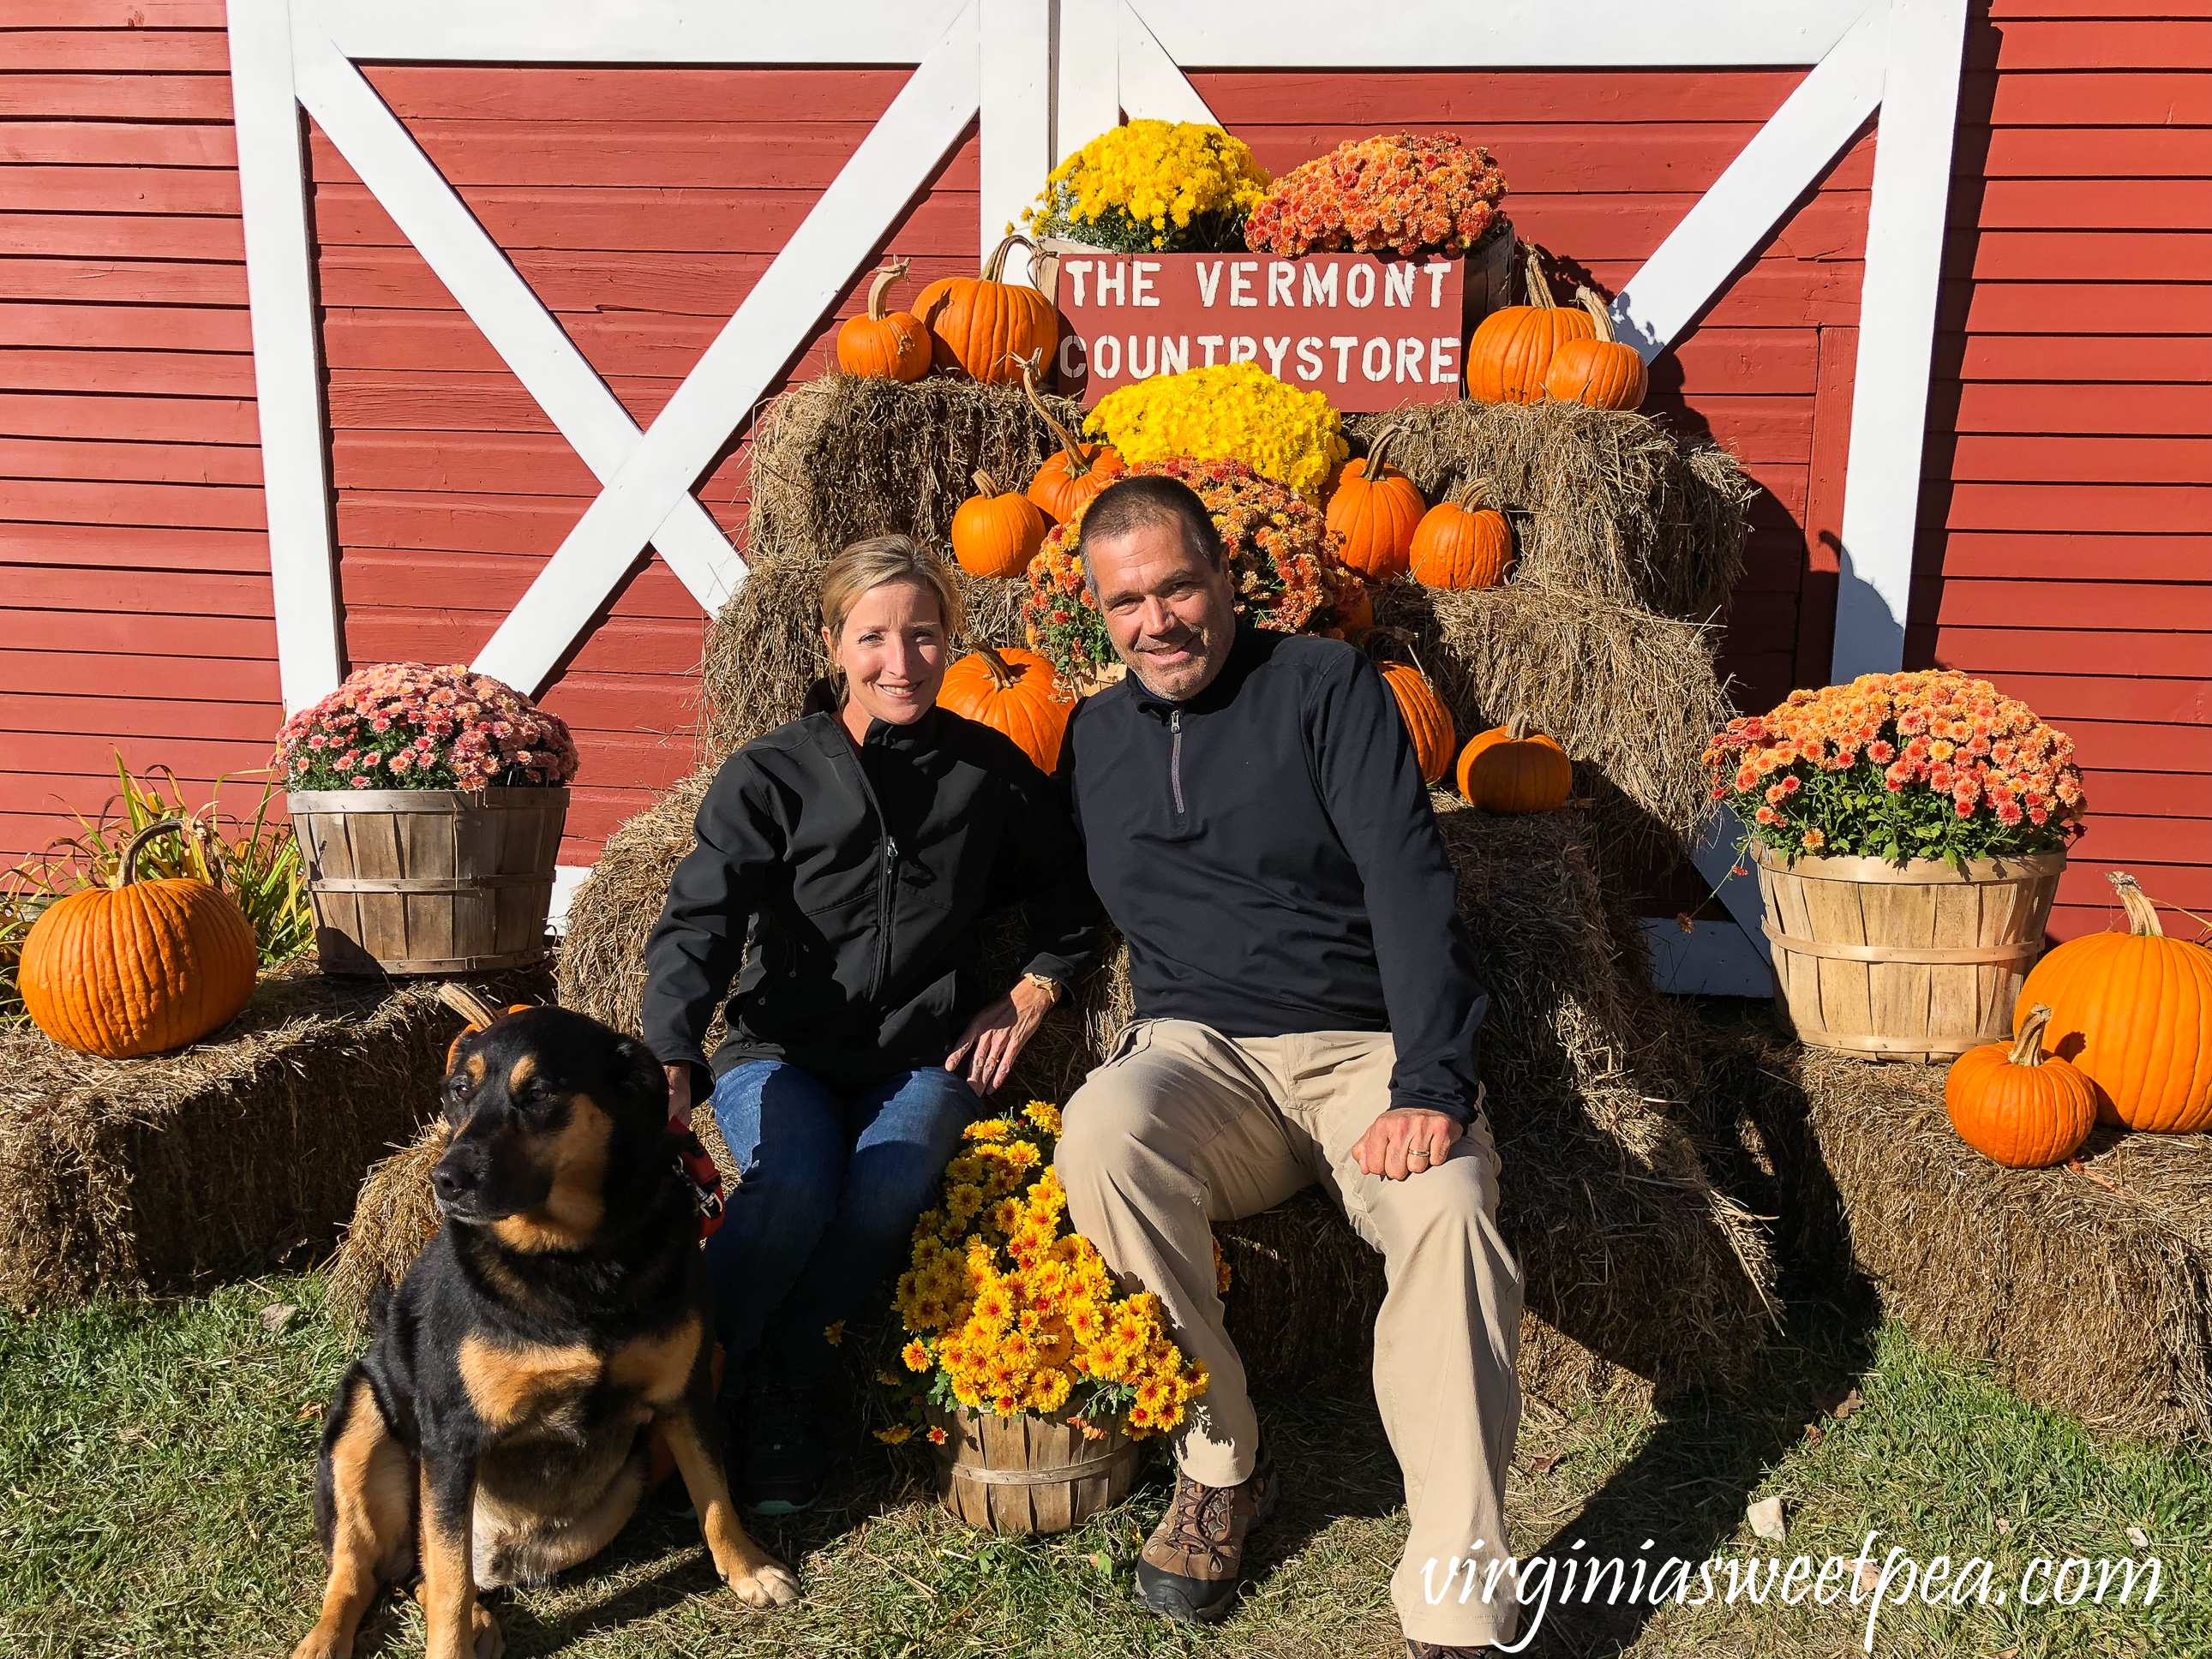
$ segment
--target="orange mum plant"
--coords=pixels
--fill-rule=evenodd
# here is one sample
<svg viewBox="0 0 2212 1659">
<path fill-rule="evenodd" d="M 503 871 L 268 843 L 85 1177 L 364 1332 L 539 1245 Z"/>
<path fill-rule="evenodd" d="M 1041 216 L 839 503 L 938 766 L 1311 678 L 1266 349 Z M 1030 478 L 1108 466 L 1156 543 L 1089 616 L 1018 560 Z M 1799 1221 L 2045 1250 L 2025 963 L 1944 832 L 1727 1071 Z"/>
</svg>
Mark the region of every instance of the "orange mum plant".
<svg viewBox="0 0 2212 1659">
<path fill-rule="evenodd" d="M 1746 824 L 1752 842 L 1781 853 L 1964 861 L 2062 850 L 2081 830 L 2087 805 L 2070 738 L 1987 682 L 1951 670 L 1862 676 L 1847 685 L 1797 690 L 1773 711 L 1732 720 L 1705 753 L 1715 799 L 1724 802 Z"/>
<path fill-rule="evenodd" d="M 1164 1434 L 1176 1428 L 1209 1382 L 1204 1365 L 1185 1357 L 1170 1336 L 1158 1298 L 1148 1291 L 1121 1297 L 1096 1247 L 1066 1225 L 1065 1191 L 1050 1165 L 1060 1121 L 1055 1106 L 1033 1101 L 1017 1116 L 988 1119 L 968 1126 L 969 1146 L 946 1169 L 940 1202 L 916 1224 L 910 1267 L 899 1279 L 895 1306 L 909 1339 L 902 1350 L 908 1423 L 877 1432 L 888 1442 L 904 1441 L 924 1419 L 924 1401 L 946 1411 L 961 1406 L 1009 1417 L 1028 1413 L 1065 1419 L 1097 1438 L 1116 1418 L 1133 1438 Z M 1222 1290 L 1228 1282 L 1216 1245 L 1217 1268 Z"/>
</svg>

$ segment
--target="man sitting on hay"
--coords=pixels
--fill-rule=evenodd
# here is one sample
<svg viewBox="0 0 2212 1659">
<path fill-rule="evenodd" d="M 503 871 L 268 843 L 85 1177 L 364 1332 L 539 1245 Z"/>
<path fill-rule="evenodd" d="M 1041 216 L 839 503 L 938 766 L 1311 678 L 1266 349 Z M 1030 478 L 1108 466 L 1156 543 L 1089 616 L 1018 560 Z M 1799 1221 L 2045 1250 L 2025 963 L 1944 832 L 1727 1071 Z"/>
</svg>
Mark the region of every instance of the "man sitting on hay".
<svg viewBox="0 0 2212 1659">
<path fill-rule="evenodd" d="M 1212 1383 L 1173 1443 L 1180 1473 L 1170 1511 L 1143 1547 L 1136 1583 L 1147 1606 L 1177 1620 L 1219 1619 L 1234 1601 L 1248 1530 L 1271 1510 L 1276 1486 L 1217 1291 L 1209 1224 L 1266 1211 L 1316 1180 L 1328 1186 L 1356 1231 L 1386 1257 L 1389 1289 L 1376 1324 L 1374 1376 L 1384 1425 L 1406 1478 L 1412 1530 L 1391 1589 L 1413 1659 L 1467 1654 L 1514 1635 L 1513 1599 L 1424 1595 L 1424 1583 L 1450 1591 L 1455 1569 L 1508 1586 L 1502 1492 L 1519 1424 L 1520 1269 L 1496 1226 L 1498 1170 L 1475 1068 L 1476 1032 L 1486 1006 L 1421 774 L 1387 687 L 1360 653 L 1342 643 L 1242 626 L 1216 529 L 1199 498 L 1179 481 L 1149 476 L 1113 484 L 1085 514 L 1085 574 L 1129 678 L 1078 706 L 1063 759 L 1093 886 L 1127 942 L 1137 1018 L 1066 1106 L 1056 1162 L 1073 1223 L 1127 1282 L 1154 1292 Z"/>
</svg>

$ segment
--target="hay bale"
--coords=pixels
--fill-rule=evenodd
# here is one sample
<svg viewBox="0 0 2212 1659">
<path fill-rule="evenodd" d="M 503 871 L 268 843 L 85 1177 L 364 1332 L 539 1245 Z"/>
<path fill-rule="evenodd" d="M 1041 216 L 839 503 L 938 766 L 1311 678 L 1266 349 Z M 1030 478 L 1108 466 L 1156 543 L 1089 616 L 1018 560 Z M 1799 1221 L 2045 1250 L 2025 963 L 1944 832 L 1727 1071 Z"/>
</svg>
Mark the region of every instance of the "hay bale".
<svg viewBox="0 0 2212 1659">
<path fill-rule="evenodd" d="M 331 979 L 297 968 L 265 977 L 240 1016 L 208 1040 L 173 1054 L 117 1061 L 74 1053 L 28 1026 L 0 1031 L 0 1303 L 20 1310 L 111 1294 L 178 1288 L 258 1255 L 325 1243 L 351 1206 L 363 1172 L 389 1145 L 410 1136 L 433 1101 L 447 1046 L 461 1024 L 426 985 Z M 548 988 L 544 975 L 520 973 L 485 980 L 484 994 L 501 1002 L 539 1000 Z"/>
<path fill-rule="evenodd" d="M 1946 1066 L 1870 1062 L 1798 1046 L 1765 1008 L 1718 1034 L 1726 1055 L 1707 1073 L 1727 1085 L 1749 1157 L 1771 1174 L 1785 1251 L 1794 1269 L 1832 1285 L 1861 1274 L 1919 1341 L 1987 1365 L 2014 1394 L 2069 1413 L 2098 1432 L 2173 1442 L 2212 1440 L 2212 1135 L 2155 1135 L 2098 1127 L 2078 1157 L 2079 1168 L 2008 1170 L 1965 1146 L 1951 1128 L 1942 1100 Z"/>
<path fill-rule="evenodd" d="M 1498 818 L 1437 795 L 1439 822 L 1492 1000 L 1481 1059 L 1504 1172 L 1503 1223 L 1522 1260 L 1534 1335 L 1524 1344 L 1529 1385 L 1555 1398 L 1629 1386 L 1648 1390 L 1742 1382 L 1756 1370 L 1772 1303 L 1769 1250 L 1747 1212 L 1711 1186 L 1684 1120 L 1695 1074 L 1674 1017 L 1654 990 L 1638 929 L 1622 926 L 1600 886 L 1579 811 Z M 1284 1210 L 1220 1230 L 1244 1290 L 1231 1301 L 1232 1329 L 1262 1382 L 1361 1365 L 1380 1293 L 1380 1262 L 1316 1194 Z M 643 986 L 642 947 L 675 863 L 689 848 L 701 774 L 617 834 L 574 902 L 562 966 L 562 1002 L 635 1030 Z M 1124 955 L 1117 949 L 1048 1019 L 1001 1096 L 1066 1100 L 1132 1012 Z M 1018 968 L 1018 915 L 998 918 L 985 954 L 1008 983 Z"/>
<path fill-rule="evenodd" d="M 1691 621 L 1713 620 L 1741 573 L 1748 502 L 1755 492 L 1731 453 L 1711 444 L 1685 447 L 1659 421 L 1638 413 L 1552 403 L 1514 406 L 1459 401 L 1350 416 L 1346 429 L 1365 441 L 1388 426 L 1400 428 L 1387 454 L 1433 503 L 1470 477 L 1488 480 L 1493 503 L 1516 520 L 1519 579 L 1548 583 Z"/>
</svg>

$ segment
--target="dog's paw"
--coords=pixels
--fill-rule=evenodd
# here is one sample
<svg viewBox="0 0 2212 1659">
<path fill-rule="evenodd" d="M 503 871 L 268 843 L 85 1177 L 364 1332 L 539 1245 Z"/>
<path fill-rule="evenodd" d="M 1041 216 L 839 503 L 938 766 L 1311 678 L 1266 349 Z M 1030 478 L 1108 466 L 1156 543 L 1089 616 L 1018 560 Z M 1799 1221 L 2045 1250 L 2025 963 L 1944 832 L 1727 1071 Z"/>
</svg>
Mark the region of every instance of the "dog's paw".
<svg viewBox="0 0 2212 1659">
<path fill-rule="evenodd" d="M 329 1632 L 319 1626 L 291 1650 L 290 1659 L 351 1659 L 353 1643 L 350 1634 L 340 1635 Z"/>
<path fill-rule="evenodd" d="M 501 1659 L 505 1651 L 503 1632 L 495 1616 L 478 1601 L 472 1608 L 473 1659 Z"/>
<path fill-rule="evenodd" d="M 783 1565 L 765 1558 L 751 1572 L 731 1578 L 731 1588 L 748 1605 L 760 1609 L 787 1604 L 800 1599 L 802 1592 L 797 1577 Z"/>
</svg>

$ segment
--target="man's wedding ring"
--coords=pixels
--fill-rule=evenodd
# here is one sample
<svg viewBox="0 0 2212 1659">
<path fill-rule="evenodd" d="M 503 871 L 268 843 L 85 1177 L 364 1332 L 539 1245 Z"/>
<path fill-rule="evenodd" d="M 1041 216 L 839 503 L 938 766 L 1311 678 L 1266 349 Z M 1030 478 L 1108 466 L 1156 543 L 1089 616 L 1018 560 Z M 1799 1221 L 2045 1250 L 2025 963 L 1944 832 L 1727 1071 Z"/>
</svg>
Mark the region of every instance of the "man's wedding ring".
<svg viewBox="0 0 2212 1659">
<path fill-rule="evenodd" d="M 1425 1148 L 1414 1148 L 1407 1153 L 1408 1161 L 1417 1158 L 1424 1162 L 1429 1161 L 1431 1156 Z"/>
</svg>

